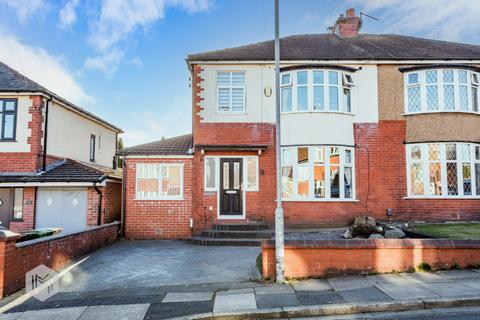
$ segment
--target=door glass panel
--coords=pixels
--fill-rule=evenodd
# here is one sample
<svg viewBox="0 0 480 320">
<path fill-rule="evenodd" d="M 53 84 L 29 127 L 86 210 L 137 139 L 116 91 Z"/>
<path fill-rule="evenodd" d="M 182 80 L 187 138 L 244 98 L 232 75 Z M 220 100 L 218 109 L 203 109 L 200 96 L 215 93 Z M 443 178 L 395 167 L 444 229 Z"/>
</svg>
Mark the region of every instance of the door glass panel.
<svg viewBox="0 0 480 320">
<path fill-rule="evenodd" d="M 223 165 L 223 189 L 229 189 L 229 164 L 228 162 L 224 162 Z"/>
<path fill-rule="evenodd" d="M 234 162 L 234 189 L 240 189 L 240 163 L 238 162 Z"/>
</svg>

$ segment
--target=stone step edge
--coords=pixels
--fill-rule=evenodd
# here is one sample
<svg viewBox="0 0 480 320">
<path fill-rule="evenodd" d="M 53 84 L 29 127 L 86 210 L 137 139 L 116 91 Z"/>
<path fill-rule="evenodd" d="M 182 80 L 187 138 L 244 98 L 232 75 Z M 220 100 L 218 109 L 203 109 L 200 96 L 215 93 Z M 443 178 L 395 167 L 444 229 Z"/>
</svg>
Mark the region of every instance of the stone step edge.
<svg viewBox="0 0 480 320">
<path fill-rule="evenodd" d="M 206 313 L 187 316 L 176 318 L 172 318 L 169 320 L 214 320 L 265 319 L 269 319 L 293 317 L 305 317 L 324 316 L 343 315 L 367 313 L 411 311 L 425 309 L 480 306 L 480 295 L 473 297 L 422 298 L 418 300 L 403 300 L 387 302 L 365 303 L 354 303 L 289 307 L 266 309 L 244 310 L 225 313 Z"/>
</svg>

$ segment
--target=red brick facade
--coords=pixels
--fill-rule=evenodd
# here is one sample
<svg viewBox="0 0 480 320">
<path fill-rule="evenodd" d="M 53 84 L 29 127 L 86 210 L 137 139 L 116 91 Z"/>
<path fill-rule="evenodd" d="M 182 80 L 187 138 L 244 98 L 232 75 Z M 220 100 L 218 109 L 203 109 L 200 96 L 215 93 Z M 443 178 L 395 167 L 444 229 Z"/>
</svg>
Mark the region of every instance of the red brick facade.
<svg viewBox="0 0 480 320">
<path fill-rule="evenodd" d="M 124 195 L 126 200 L 125 215 L 125 237 L 137 239 L 187 239 L 191 237 L 190 221 L 193 209 L 192 203 L 193 195 L 193 158 L 127 158 L 125 163 L 126 169 L 125 187 L 126 191 Z M 139 163 L 183 163 L 183 200 L 136 200 L 136 165 Z"/>
</svg>

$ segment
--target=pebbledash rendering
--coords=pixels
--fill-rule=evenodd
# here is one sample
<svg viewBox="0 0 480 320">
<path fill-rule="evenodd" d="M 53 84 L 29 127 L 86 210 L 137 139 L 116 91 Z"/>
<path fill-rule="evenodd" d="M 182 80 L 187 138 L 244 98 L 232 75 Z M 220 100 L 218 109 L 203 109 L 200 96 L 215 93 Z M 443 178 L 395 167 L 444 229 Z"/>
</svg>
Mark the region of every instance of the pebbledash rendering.
<svg viewBox="0 0 480 320">
<path fill-rule="evenodd" d="M 61 228 L 64 234 L 86 230 L 89 227 L 120 220 L 121 206 L 121 175 L 117 175 L 113 169 L 118 135 L 122 130 L 102 119 L 62 98 L 4 64 L 0 62 L 0 226 L 16 232 L 23 232 L 34 229 L 49 228 Z"/>
<path fill-rule="evenodd" d="M 359 34 L 362 20 L 350 9 L 339 17 L 331 33 L 288 36 L 280 39 L 281 71 L 281 128 L 283 201 L 286 228 L 348 225 L 356 216 L 366 214 L 382 219 L 392 218 L 396 221 L 480 220 L 480 121 L 479 98 L 480 72 L 480 46 L 388 34 Z M 275 103 L 274 41 L 266 41 L 245 46 L 189 55 L 187 61 L 192 81 L 192 134 L 162 140 L 125 149 L 121 153 L 125 160 L 125 229 L 127 238 L 148 239 L 192 238 L 215 225 L 258 223 L 273 224 L 276 204 Z"/>
</svg>

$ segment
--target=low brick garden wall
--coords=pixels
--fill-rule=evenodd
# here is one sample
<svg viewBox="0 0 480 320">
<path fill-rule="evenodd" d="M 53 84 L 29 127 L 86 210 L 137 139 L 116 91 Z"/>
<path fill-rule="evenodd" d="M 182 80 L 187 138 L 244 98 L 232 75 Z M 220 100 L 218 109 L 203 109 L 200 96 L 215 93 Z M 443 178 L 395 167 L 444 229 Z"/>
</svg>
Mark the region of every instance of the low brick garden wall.
<svg viewBox="0 0 480 320">
<path fill-rule="evenodd" d="M 285 278 L 321 277 L 334 276 L 350 274 L 381 273 L 396 271 L 407 271 L 417 267 L 421 263 L 427 263 L 434 269 L 448 269 L 457 266 L 461 268 L 480 264 L 480 240 L 415 239 L 367 239 L 363 240 L 356 239 L 352 240 L 317 240 L 285 241 Z M 263 241 L 262 248 L 263 278 L 271 278 L 275 276 L 275 244 L 274 240 Z"/>
<path fill-rule="evenodd" d="M 39 265 L 43 264 L 55 270 L 59 270 L 68 265 L 74 260 L 111 243 L 118 239 L 120 222 L 114 222 L 109 224 L 93 227 L 83 231 L 64 235 L 58 235 L 17 243 L 20 235 L 7 231 L 0 232 L 0 299 L 25 287 L 25 274 Z"/>
</svg>

